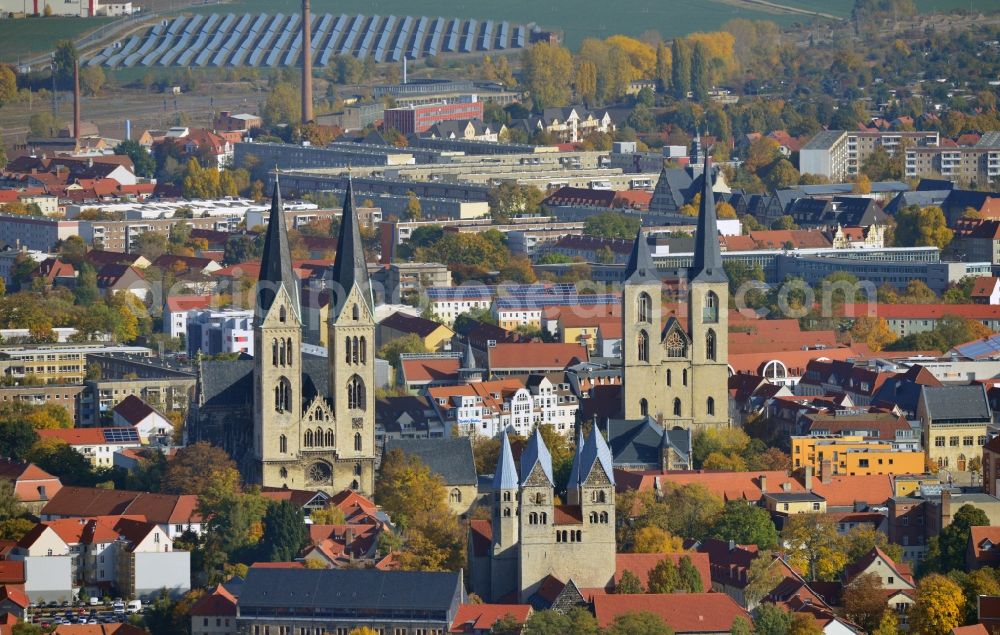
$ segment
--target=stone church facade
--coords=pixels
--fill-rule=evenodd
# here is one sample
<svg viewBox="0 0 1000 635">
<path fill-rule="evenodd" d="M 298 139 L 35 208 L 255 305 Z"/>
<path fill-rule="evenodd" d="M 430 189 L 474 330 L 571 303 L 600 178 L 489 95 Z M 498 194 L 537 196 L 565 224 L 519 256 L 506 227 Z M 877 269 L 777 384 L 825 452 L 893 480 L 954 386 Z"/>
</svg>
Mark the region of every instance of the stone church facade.
<svg viewBox="0 0 1000 635">
<path fill-rule="evenodd" d="M 693 266 L 688 270 L 687 324 L 672 316 L 663 322 L 662 279 L 654 263 L 645 238 L 640 230 L 627 266 L 623 290 L 623 417 L 632 421 L 650 416 L 668 428 L 728 427 L 728 280 L 722 264 L 711 178 L 703 181 Z M 704 174 L 711 174 L 710 158 L 705 160 Z"/>
<path fill-rule="evenodd" d="M 616 567 L 615 518 L 615 490 L 611 453 L 602 435 L 595 427 L 586 441 L 579 439 L 567 486 L 567 505 L 556 504 L 551 455 L 537 429 L 521 454 L 520 471 L 516 468 L 507 434 L 503 434 L 501 450 L 494 476 L 491 525 L 492 542 L 484 552 L 470 551 L 470 578 L 475 592 L 492 602 L 515 602 L 530 603 L 535 595 L 552 581 L 581 588 L 605 588 L 613 582 Z"/>
<path fill-rule="evenodd" d="M 230 362 L 205 362 L 201 366 L 195 407 L 192 414 L 196 437 L 223 445 L 235 459 L 246 482 L 268 487 L 323 490 L 332 494 L 349 488 L 370 496 L 374 490 L 375 445 L 374 404 L 374 304 L 350 185 L 346 194 L 336 257 L 326 282 L 332 294 L 326 358 L 302 354 L 303 324 L 299 281 L 292 267 L 279 185 L 275 186 L 255 299 L 254 342 L 255 358 Z"/>
</svg>

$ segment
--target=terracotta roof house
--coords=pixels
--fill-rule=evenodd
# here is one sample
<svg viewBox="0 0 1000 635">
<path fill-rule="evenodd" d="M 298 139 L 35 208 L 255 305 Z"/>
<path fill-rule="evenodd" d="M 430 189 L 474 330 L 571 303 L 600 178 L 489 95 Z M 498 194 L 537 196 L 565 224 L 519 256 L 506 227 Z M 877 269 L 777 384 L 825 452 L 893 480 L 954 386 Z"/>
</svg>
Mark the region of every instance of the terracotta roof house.
<svg viewBox="0 0 1000 635">
<path fill-rule="evenodd" d="M 496 622 L 509 616 L 518 624 L 523 625 L 531 615 L 532 609 L 531 605 L 511 604 L 461 604 L 456 613 L 450 631 L 452 633 L 463 633 L 475 635 L 488 635 Z"/>
<path fill-rule="evenodd" d="M 74 487 L 63 487 L 41 510 L 42 521 L 58 520 L 64 518 L 86 518 L 100 516 L 125 515 L 144 517 L 147 521 L 163 526 L 170 538 L 174 538 L 189 529 L 201 534 L 203 521 L 197 510 L 197 495 L 155 494 L 122 490 L 109 490 L 97 488 Z"/>
<path fill-rule="evenodd" d="M 614 586 L 618 585 L 625 571 L 629 571 L 639 579 L 644 589 L 648 589 L 649 575 L 653 568 L 664 559 L 670 559 L 676 567 L 683 557 L 688 557 L 700 575 L 703 591 L 708 591 L 712 589 L 712 581 L 710 567 L 710 557 L 708 553 L 696 552 L 684 552 L 667 554 L 655 553 L 616 553 L 616 570 L 614 578 Z"/>
<path fill-rule="evenodd" d="M 971 530 L 966 556 L 966 569 L 971 570 L 989 566 L 994 567 L 1000 564 L 1000 527 L 994 526 L 973 526 Z"/>
<path fill-rule="evenodd" d="M 172 435 L 174 431 L 173 423 L 162 413 L 134 395 L 128 395 L 112 409 L 113 426 L 130 427 L 136 430 L 141 440 L 147 443 L 150 437 L 157 436 Z"/>
<path fill-rule="evenodd" d="M 494 374 L 501 375 L 543 373 L 563 370 L 568 366 L 581 362 L 589 361 L 589 355 L 586 347 L 578 344 L 546 343 L 498 343 L 487 350 L 488 368 Z"/>
<path fill-rule="evenodd" d="M 14 491 L 20 501 L 27 506 L 32 513 L 37 514 L 46 503 L 63 488 L 59 479 L 31 463 L 22 463 L 7 459 L 0 459 L 0 479 L 14 480 Z"/>
<path fill-rule="evenodd" d="M 681 593 L 677 594 L 650 594 L 598 595 L 593 597 L 594 614 L 601 628 L 609 627 L 617 616 L 629 613 L 646 612 L 661 618 L 676 635 L 721 634 L 729 633 L 734 622 L 739 618 L 752 623 L 749 613 L 728 596 L 722 593 Z"/>
<path fill-rule="evenodd" d="M 220 634 L 233 635 L 238 632 L 236 620 L 238 598 L 222 584 L 218 584 L 212 592 L 204 595 L 190 608 L 191 630 L 192 635 Z"/>
<path fill-rule="evenodd" d="M 146 299 L 150 291 L 150 285 L 144 278 L 139 269 L 128 265 L 117 263 L 110 263 L 101 267 L 97 273 L 97 287 L 104 297 L 120 291 L 127 291 L 132 293 L 142 300 Z"/>
</svg>

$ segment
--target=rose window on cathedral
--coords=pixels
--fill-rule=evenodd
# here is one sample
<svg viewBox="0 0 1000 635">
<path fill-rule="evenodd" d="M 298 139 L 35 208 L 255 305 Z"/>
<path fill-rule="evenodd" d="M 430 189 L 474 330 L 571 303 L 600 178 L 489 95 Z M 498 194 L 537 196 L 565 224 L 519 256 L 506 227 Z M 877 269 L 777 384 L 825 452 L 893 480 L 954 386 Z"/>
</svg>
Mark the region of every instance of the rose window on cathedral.
<svg viewBox="0 0 1000 635">
<path fill-rule="evenodd" d="M 308 475 L 311 482 L 316 483 L 322 483 L 330 481 L 332 474 L 330 466 L 324 463 L 316 463 L 311 465 L 308 471 Z"/>
<path fill-rule="evenodd" d="M 685 357 L 686 353 L 686 343 L 680 333 L 675 330 L 669 334 L 665 343 L 668 357 L 675 358 Z"/>
</svg>

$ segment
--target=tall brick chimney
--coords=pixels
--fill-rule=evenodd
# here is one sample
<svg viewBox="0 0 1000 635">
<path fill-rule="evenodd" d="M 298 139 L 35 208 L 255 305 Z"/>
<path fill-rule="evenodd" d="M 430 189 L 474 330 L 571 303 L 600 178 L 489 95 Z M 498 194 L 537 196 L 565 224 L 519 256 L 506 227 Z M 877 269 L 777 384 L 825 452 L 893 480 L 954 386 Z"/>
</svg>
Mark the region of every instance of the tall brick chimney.
<svg viewBox="0 0 1000 635">
<path fill-rule="evenodd" d="M 78 140 L 80 139 L 81 121 L 81 97 L 79 75 L 79 60 L 74 60 L 74 91 L 73 114 L 73 137 Z"/>
<path fill-rule="evenodd" d="M 302 65 L 302 124 L 311 123 L 314 119 L 313 113 L 312 68 L 311 35 L 311 23 L 310 0 L 302 0 L 302 48 L 303 52 Z"/>
</svg>

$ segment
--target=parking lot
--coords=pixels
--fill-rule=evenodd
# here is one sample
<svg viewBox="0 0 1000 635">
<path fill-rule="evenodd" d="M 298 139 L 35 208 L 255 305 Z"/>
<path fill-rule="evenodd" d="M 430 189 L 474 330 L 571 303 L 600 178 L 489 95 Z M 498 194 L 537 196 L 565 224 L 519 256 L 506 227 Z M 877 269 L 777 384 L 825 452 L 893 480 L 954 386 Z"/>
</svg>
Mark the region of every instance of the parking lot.
<svg viewBox="0 0 1000 635">
<path fill-rule="evenodd" d="M 129 616 L 122 609 L 115 611 L 113 602 L 94 605 L 68 605 L 47 605 L 39 607 L 31 607 L 28 613 L 30 621 L 44 628 L 57 626 L 61 624 L 87 624 L 116 623 L 125 622 Z"/>
</svg>

